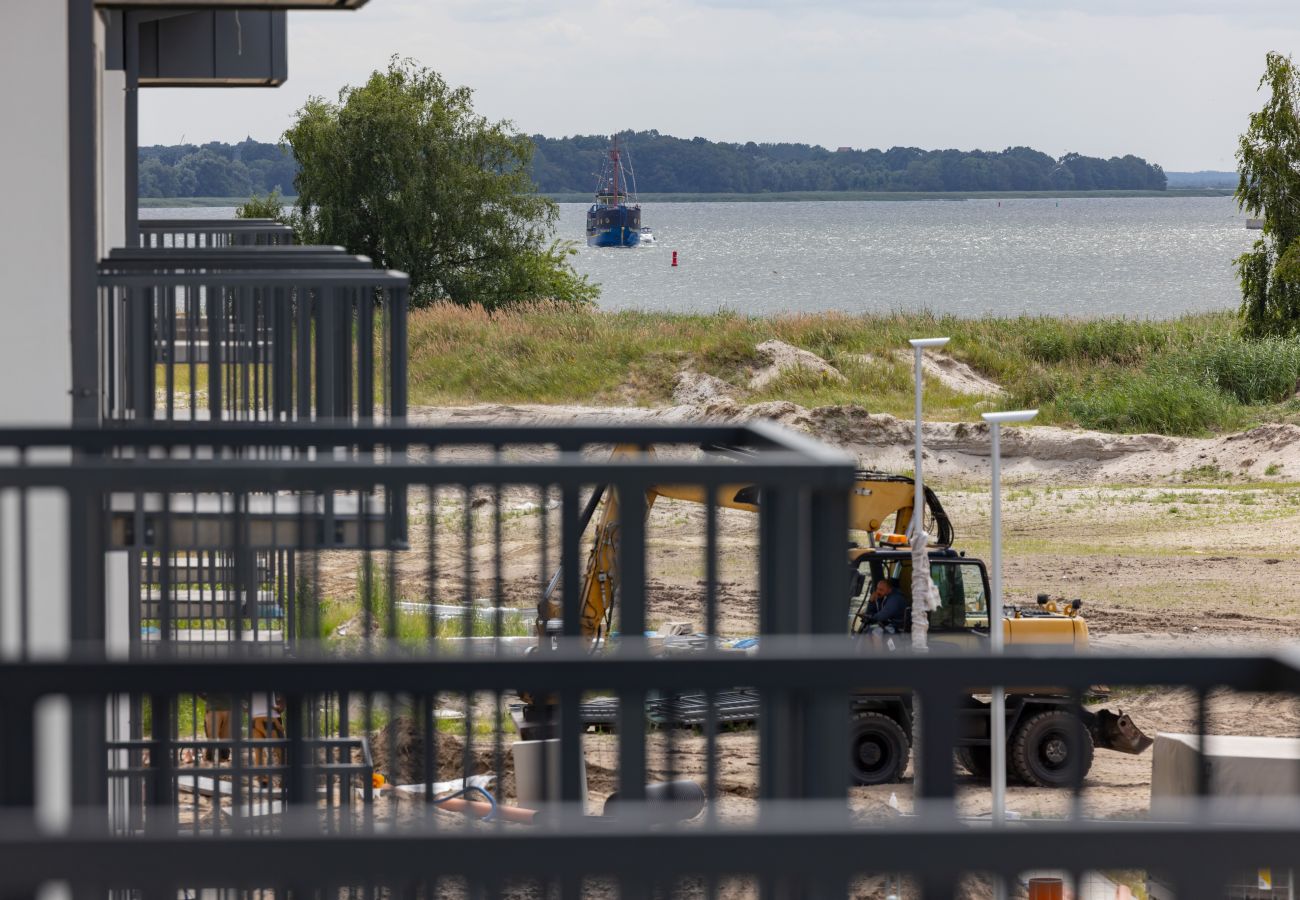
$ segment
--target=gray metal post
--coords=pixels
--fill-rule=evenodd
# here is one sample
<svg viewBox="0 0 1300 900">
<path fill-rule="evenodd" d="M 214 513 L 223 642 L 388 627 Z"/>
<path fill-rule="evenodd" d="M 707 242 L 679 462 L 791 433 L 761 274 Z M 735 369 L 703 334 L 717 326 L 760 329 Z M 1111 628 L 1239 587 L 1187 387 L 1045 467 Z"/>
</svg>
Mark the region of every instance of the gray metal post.
<svg viewBox="0 0 1300 900">
<path fill-rule="evenodd" d="M 138 137 L 139 94 L 139 21 L 135 13 L 127 9 L 123 14 L 124 58 L 126 83 L 124 138 L 125 244 L 131 248 L 140 244 L 138 202 L 139 190 Z"/>
<path fill-rule="evenodd" d="M 97 425 L 99 412 L 98 385 L 98 334 L 96 280 L 97 250 L 97 198 L 96 153 L 97 142 L 96 61 L 94 42 L 95 13 L 93 0 L 67 0 L 68 32 L 69 223 L 70 254 L 69 273 L 71 347 L 72 417 L 77 424 Z"/>
<path fill-rule="evenodd" d="M 989 628 L 991 649 L 994 654 L 1001 654 L 1004 646 L 1001 544 L 1000 424 L 994 423 L 991 427 L 991 472 L 992 494 L 991 529 L 991 573 L 992 585 L 989 609 Z M 1005 709 L 1004 688 L 999 684 L 992 688 L 991 727 L 991 764 L 992 816 L 995 826 L 1005 823 L 1006 760 Z"/>
<path fill-rule="evenodd" d="M 990 424 L 992 505 L 991 514 L 991 594 L 989 600 L 989 627 L 991 652 L 999 656 L 1004 646 L 1003 627 L 1001 492 L 1000 429 L 1002 424 L 1027 422 L 1037 415 L 1037 410 L 1020 411 L 984 414 L 983 419 Z M 1003 685 L 993 685 L 992 690 L 990 717 L 992 820 L 994 827 L 1005 825 L 1006 761 L 1006 742 L 1005 690 Z M 996 895 L 999 899 L 1006 896 L 1006 885 L 1000 878 L 996 883 Z"/>
</svg>

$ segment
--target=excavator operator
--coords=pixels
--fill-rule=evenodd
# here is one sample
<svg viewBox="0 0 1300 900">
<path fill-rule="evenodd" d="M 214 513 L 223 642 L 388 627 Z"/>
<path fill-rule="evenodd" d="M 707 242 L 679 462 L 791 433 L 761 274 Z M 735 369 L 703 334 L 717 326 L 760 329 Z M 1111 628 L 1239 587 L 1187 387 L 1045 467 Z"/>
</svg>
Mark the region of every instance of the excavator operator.
<svg viewBox="0 0 1300 900">
<path fill-rule="evenodd" d="M 865 622 L 868 631 L 881 630 L 890 633 L 898 633 L 904 630 L 908 601 L 901 589 L 898 579 L 885 577 L 878 581 L 865 610 Z"/>
</svg>

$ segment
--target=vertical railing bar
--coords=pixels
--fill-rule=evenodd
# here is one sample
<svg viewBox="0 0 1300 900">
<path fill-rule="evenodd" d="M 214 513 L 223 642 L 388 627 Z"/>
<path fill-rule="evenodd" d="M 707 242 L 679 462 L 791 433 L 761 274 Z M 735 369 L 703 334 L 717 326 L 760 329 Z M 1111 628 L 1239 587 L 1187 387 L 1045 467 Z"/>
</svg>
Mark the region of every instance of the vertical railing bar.
<svg viewBox="0 0 1300 900">
<path fill-rule="evenodd" d="M 392 288 L 387 295 L 391 305 L 392 350 L 391 399 L 390 420 L 396 423 L 404 422 L 408 413 L 408 351 L 408 319 L 409 289 L 404 286 Z"/>
<path fill-rule="evenodd" d="M 465 656 L 474 654 L 473 644 L 474 588 L 473 497 L 471 485 L 465 483 L 462 487 L 462 546 L 463 550 L 461 635 Z M 461 777 L 466 779 L 470 776 L 473 762 L 472 745 L 474 730 L 474 695 L 468 690 L 463 693 L 465 734 L 462 752 Z M 463 824 L 465 828 L 471 827 L 471 817 L 466 816 Z"/>
<path fill-rule="evenodd" d="M 474 573 L 473 546 L 473 504 L 472 487 L 466 483 L 462 488 L 462 548 L 461 637 L 470 638 L 473 633 L 473 579 Z M 464 654 L 472 654 L 472 641 L 464 640 L 462 644 Z"/>
<path fill-rule="evenodd" d="M 438 493 L 435 485 L 430 484 L 426 486 L 427 552 L 426 557 L 426 578 L 425 601 L 427 605 L 426 624 L 428 637 L 427 651 L 434 655 L 438 654 L 438 620 L 435 604 L 439 576 L 437 562 L 437 536 L 438 526 L 437 499 Z"/>
<path fill-rule="evenodd" d="M 223 380 L 222 362 L 224 334 L 224 320 L 223 309 L 225 298 L 219 285 L 209 284 L 199 288 L 207 309 L 208 329 L 207 337 L 208 379 L 208 398 L 209 418 L 212 423 L 220 423 L 223 418 Z M 197 384 L 191 383 L 191 406 L 197 412 Z"/>
<path fill-rule="evenodd" d="M 1083 692 L 1077 688 L 1071 691 L 1070 698 L 1072 746 L 1077 749 L 1069 754 L 1069 771 L 1071 790 L 1070 821 L 1080 821 L 1083 817 L 1083 803 L 1084 781 L 1083 759 L 1077 748 L 1082 748 L 1085 741 L 1091 741 L 1083 722 Z"/>
<path fill-rule="evenodd" d="M 162 323 L 164 334 L 163 342 L 164 352 L 163 358 L 166 364 L 165 379 L 165 400 L 166 418 L 169 422 L 175 420 L 175 353 L 177 341 L 176 331 L 177 321 L 176 296 L 174 289 L 170 288 L 165 292 L 164 300 L 165 307 L 162 318 Z"/>
<path fill-rule="evenodd" d="M 185 329 L 186 363 L 188 374 L 189 397 L 188 404 L 190 421 L 195 421 L 198 416 L 197 404 L 198 374 L 199 370 L 197 358 L 197 333 L 203 320 L 199 300 L 201 288 L 193 285 L 185 286 L 183 293 L 185 312 Z"/>
<path fill-rule="evenodd" d="M 561 487 L 561 555 L 560 562 L 561 576 L 560 587 L 563 599 L 561 608 L 563 636 L 567 639 L 579 637 L 580 633 L 581 598 L 580 551 L 581 529 L 579 521 L 577 489 L 568 485 Z"/>
<path fill-rule="evenodd" d="M 19 582 L 18 586 L 19 632 L 19 651 L 18 656 L 21 661 L 29 660 L 31 639 L 30 546 L 30 530 L 29 488 L 18 488 L 18 521 L 17 525 L 18 543 Z M 26 467 L 30 462 L 28 449 L 22 446 L 18 453 L 18 467 Z"/>
<path fill-rule="evenodd" d="M 503 534 L 502 509 L 502 484 L 494 483 L 492 490 L 493 522 L 492 546 L 493 550 L 493 587 L 492 602 L 493 634 L 496 639 L 494 655 L 500 655 L 500 640 L 503 636 L 504 620 L 502 609 L 504 598 L 503 584 L 504 568 L 502 552 Z M 493 449 L 493 461 L 499 466 L 502 462 L 502 447 L 498 442 Z"/>
<path fill-rule="evenodd" d="M 296 362 L 297 382 L 295 387 L 297 414 L 300 421 L 312 421 L 312 373 L 314 369 L 312 340 L 311 336 L 313 319 L 318 316 L 320 298 L 304 285 L 298 293 L 297 302 L 294 309 L 296 321 Z"/>
<path fill-rule="evenodd" d="M 357 325 L 357 406 L 359 423 L 365 424 L 373 422 L 375 411 L 374 358 L 374 311 L 373 306 L 376 300 L 374 291 L 360 288 L 355 290 Z"/>
<path fill-rule="evenodd" d="M 1197 691 L 1197 709 L 1196 713 L 1197 739 L 1196 749 L 1197 753 L 1197 767 L 1196 790 L 1198 801 L 1203 801 L 1210 795 L 1210 774 L 1207 750 L 1208 728 L 1208 703 L 1207 688 L 1201 686 Z"/>
<path fill-rule="evenodd" d="M 617 489 L 617 499 L 621 507 L 620 526 L 615 538 L 616 572 L 615 584 L 609 587 L 610 602 L 619 607 L 620 652 L 643 653 L 645 648 L 646 562 L 646 496 L 644 484 L 625 478 Z M 621 802 L 644 800 L 646 775 L 646 722 L 644 690 L 625 690 L 619 690 L 618 735 L 619 757 L 619 793 Z M 615 498 L 612 492 L 607 502 Z"/>
</svg>

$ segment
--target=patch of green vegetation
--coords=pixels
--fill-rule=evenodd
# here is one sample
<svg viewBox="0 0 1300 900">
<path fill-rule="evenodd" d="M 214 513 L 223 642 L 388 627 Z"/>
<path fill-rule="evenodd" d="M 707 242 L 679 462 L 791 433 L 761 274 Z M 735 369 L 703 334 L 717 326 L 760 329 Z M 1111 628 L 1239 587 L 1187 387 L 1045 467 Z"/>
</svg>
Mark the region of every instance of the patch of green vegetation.
<svg viewBox="0 0 1300 900">
<path fill-rule="evenodd" d="M 1181 473 L 1181 480 L 1190 483 L 1215 483 L 1229 479 L 1232 475 L 1215 463 L 1211 462 L 1188 468 Z"/>
<path fill-rule="evenodd" d="M 911 418 L 913 385 L 910 367 L 896 355 L 917 334 L 941 333 L 953 338 L 945 351 L 1004 388 L 1006 396 L 990 397 L 959 393 L 928 377 L 924 389 L 927 416 L 941 420 L 972 421 L 989 408 L 1039 407 L 1039 422 L 1121 432 L 1203 435 L 1300 414 L 1293 396 L 1300 374 L 1300 339 L 1249 340 L 1241 335 L 1239 318 L 1229 313 L 1191 315 L 1171 320 L 1081 319 L 1030 316 L 970 319 L 926 313 L 855 315 L 833 313 L 762 318 L 726 311 L 709 314 L 622 312 L 544 305 L 502 313 L 443 305 L 412 313 L 410 324 L 410 382 L 412 403 L 435 405 L 481 402 L 670 405 L 678 371 L 700 371 L 727 382 L 740 403 L 781 400 L 806 406 L 849 405 Z M 747 389 L 754 371 L 763 364 L 755 345 L 774 339 L 811 351 L 838 368 L 843 381 L 796 368 L 755 391 Z"/>
<path fill-rule="evenodd" d="M 1123 372 L 1110 378 L 1098 379 L 1096 390 L 1075 392 L 1062 401 L 1072 419 L 1090 428 L 1116 432 L 1149 432 L 1178 435 L 1191 435 L 1224 430 L 1238 425 L 1244 420 L 1240 409 L 1223 393 L 1194 379 L 1180 374 L 1138 370 Z"/>
</svg>

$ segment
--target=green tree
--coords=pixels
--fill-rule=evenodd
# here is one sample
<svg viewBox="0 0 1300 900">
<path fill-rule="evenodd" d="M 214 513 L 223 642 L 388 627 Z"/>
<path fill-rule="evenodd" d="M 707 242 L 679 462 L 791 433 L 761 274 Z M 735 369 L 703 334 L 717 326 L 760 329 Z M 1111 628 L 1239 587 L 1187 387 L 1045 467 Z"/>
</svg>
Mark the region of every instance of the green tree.
<svg viewBox="0 0 1300 900">
<path fill-rule="evenodd" d="M 243 219 L 269 219 L 285 223 L 288 219 L 285 213 L 282 199 L 278 190 L 274 189 L 267 195 L 263 196 L 255 192 L 251 196 L 249 200 L 235 210 L 236 217 Z"/>
<path fill-rule="evenodd" d="M 1262 110 L 1251 114 L 1248 130 L 1240 137 L 1238 150 L 1239 182 L 1235 195 L 1240 208 L 1263 221 L 1263 236 L 1236 261 L 1243 296 L 1242 311 L 1248 333 L 1256 335 L 1300 333 L 1300 102 L 1300 76 L 1290 58 L 1271 51 L 1266 58 L 1266 69 L 1259 86 L 1269 88 L 1270 96 Z"/>
<path fill-rule="evenodd" d="M 492 123 L 474 112 L 469 88 L 450 88 L 438 74 L 409 60 L 392 59 L 386 71 L 376 71 L 363 86 L 343 88 L 336 104 L 312 97 L 285 136 L 299 165 L 295 227 L 306 241 L 340 245 L 411 276 L 413 301 L 417 306 L 444 299 L 492 308 L 539 300 L 589 302 L 599 290 L 567 263 L 573 246 L 550 239 L 559 207 L 536 192 L 529 171 L 533 144 L 506 122 Z"/>
</svg>

